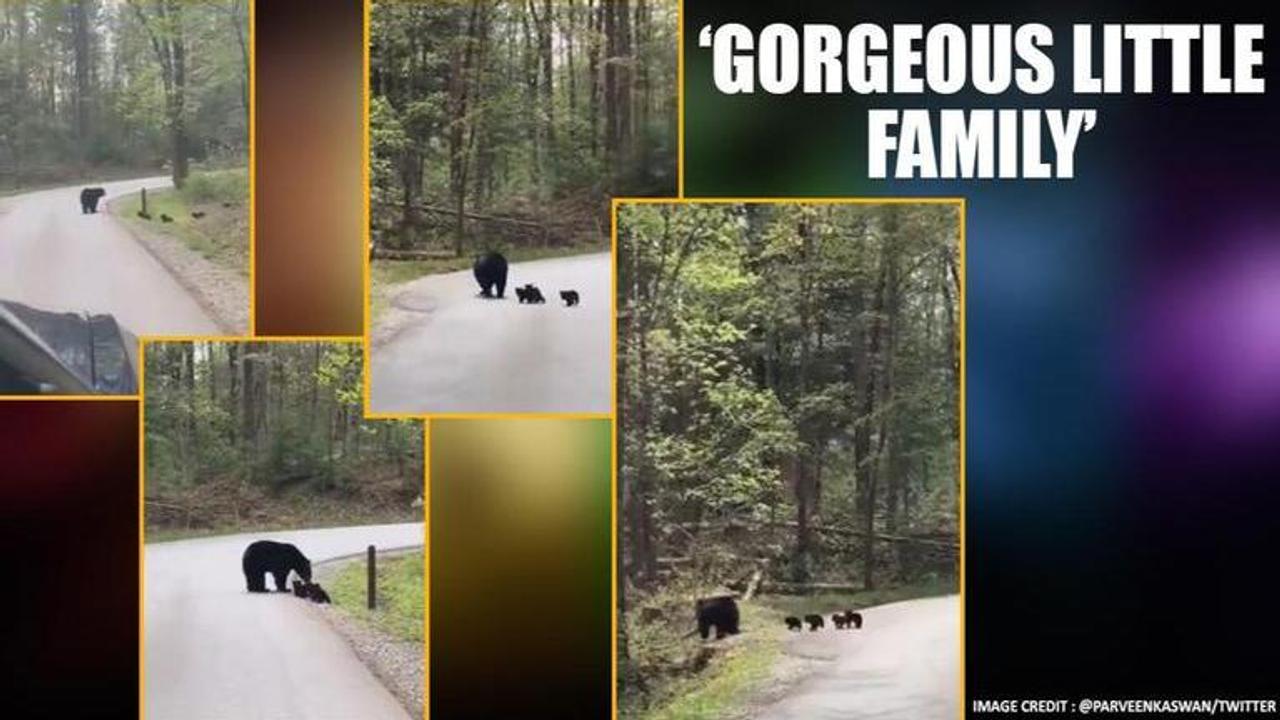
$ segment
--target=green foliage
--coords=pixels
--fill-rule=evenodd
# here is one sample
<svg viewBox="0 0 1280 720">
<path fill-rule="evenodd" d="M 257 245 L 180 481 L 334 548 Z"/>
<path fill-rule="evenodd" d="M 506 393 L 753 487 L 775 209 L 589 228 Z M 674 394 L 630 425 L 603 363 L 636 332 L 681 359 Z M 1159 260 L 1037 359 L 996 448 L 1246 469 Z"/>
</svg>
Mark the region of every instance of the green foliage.
<svg viewBox="0 0 1280 720">
<path fill-rule="evenodd" d="M 182 192 L 192 203 L 223 203 L 245 204 L 249 198 L 249 181 L 247 168 L 243 167 L 216 171 L 193 172 L 184 186 Z"/>
<path fill-rule="evenodd" d="M 155 190 L 147 192 L 147 209 L 153 220 L 148 221 L 136 216 L 141 207 L 141 196 L 136 194 L 112 202 L 111 211 L 126 222 L 150 232 L 163 232 L 176 238 L 207 259 L 247 277 L 249 273 L 249 210 L 248 175 L 245 167 L 225 170 L 192 172 L 181 190 Z M 173 222 L 162 224 L 154 220 L 164 214 L 170 216 Z M 198 220 L 191 215 L 195 210 L 204 214 Z"/>
<path fill-rule="evenodd" d="M 621 693 L 624 705 L 676 708 L 670 717 L 698 717 L 716 682 L 690 681 L 691 668 L 661 659 L 670 653 L 634 615 L 682 587 L 686 597 L 722 584 L 742 591 L 750 579 L 834 586 L 879 584 L 888 594 L 924 580 L 954 592 L 958 525 L 958 215 L 947 205 L 723 204 L 631 204 L 620 207 L 618 260 L 621 568 L 627 637 Z M 706 673 L 730 673 L 738 661 L 716 659 Z"/>
<path fill-rule="evenodd" d="M 714 648 L 704 644 L 696 637 L 687 637 L 687 623 L 662 621 L 645 623 L 633 618 L 628 628 L 629 649 L 634 657 L 644 657 L 646 666 L 631 669 L 651 676 L 674 675 L 674 681 L 662 687 L 644 702 L 633 696 L 621 698 L 619 717 L 631 720 L 717 720 L 741 716 L 755 693 L 770 683 L 776 662 L 781 658 L 786 636 L 781 614 L 766 606 L 753 603 L 741 603 L 741 621 L 750 631 Z M 688 607 L 685 603 L 679 616 L 687 621 Z"/>
<path fill-rule="evenodd" d="M 374 3 L 371 24 L 371 167 L 375 243 L 403 249 L 453 249 L 459 256 L 476 247 L 532 244 L 538 233 L 502 224 L 495 215 L 540 223 L 563 244 L 584 233 L 607 234 L 607 195 L 674 194 L 676 177 L 676 2 L 638 4 L 502 3 L 478 2 Z M 457 208 L 491 218 L 459 220 Z M 605 14 L 611 16 L 614 38 L 607 37 Z"/>
<path fill-rule="evenodd" d="M 248 57 L 239 40 L 247 41 L 248 3 L 238 0 L 191 2 L 172 0 L 83 0 L 79 2 L 9 2 L 0 16 L 0 187 L 28 187 L 75 179 L 155 172 L 172 159 L 171 117 L 166 101 L 163 73 L 148 30 L 162 40 L 182 43 L 186 67 L 181 118 L 188 157 L 209 167 L 243 166 L 248 152 Z M 163 3 L 169 18 L 161 21 L 156 4 Z"/>
<path fill-rule="evenodd" d="M 180 523 L 194 527 L 238 522 L 262 503 L 324 507 L 323 514 L 332 515 L 327 504 L 310 502 L 315 497 L 353 505 L 359 517 L 403 518 L 422 493 L 422 427 L 415 421 L 364 421 L 361 404 L 361 347 L 353 343 L 174 342 L 149 344 L 146 354 L 146 482 L 148 498 L 182 513 L 148 512 L 148 526 Z"/>
</svg>

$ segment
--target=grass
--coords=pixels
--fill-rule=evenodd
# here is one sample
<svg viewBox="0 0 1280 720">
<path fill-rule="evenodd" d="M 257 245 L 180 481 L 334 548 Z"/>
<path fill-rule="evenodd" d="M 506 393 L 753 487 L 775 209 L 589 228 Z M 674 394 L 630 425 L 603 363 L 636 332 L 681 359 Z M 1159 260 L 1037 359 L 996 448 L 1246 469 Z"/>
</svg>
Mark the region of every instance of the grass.
<svg viewBox="0 0 1280 720">
<path fill-rule="evenodd" d="M 131 224 L 155 232 L 162 232 L 175 238 L 210 261 L 247 277 L 249 273 L 248 186 L 247 168 L 196 172 L 189 177 L 182 190 L 156 190 L 147 192 L 147 210 L 152 219 L 146 220 L 138 216 L 141 206 L 141 195 L 132 195 L 112 205 L 112 212 Z M 160 220 L 162 213 L 174 219 L 166 224 Z M 201 212 L 205 215 L 199 219 L 193 217 L 192 212 Z"/>
<path fill-rule="evenodd" d="M 724 652 L 715 656 L 706 669 L 699 674 L 672 682 L 661 691 L 666 699 L 649 708 L 632 712 L 623 711 L 620 715 L 641 720 L 708 720 L 732 717 L 744 711 L 751 696 L 771 681 L 774 667 L 781 656 L 786 636 L 781 614 L 772 608 L 754 603 L 741 603 L 740 608 L 742 626 L 751 630 L 736 637 Z"/>
<path fill-rule="evenodd" d="M 424 555 L 420 552 L 412 552 L 398 557 L 379 558 L 377 570 L 377 607 L 374 611 L 367 608 L 366 593 L 367 573 L 364 561 L 348 562 L 329 583 L 328 590 L 335 608 L 392 636 L 405 641 L 420 642 L 424 641 Z"/>
<path fill-rule="evenodd" d="M 646 679 L 650 687 L 648 707 L 640 707 L 638 702 L 620 698 L 620 716 L 629 720 L 717 720 L 745 715 L 751 703 L 777 682 L 775 673 L 788 637 L 783 620 L 786 616 L 813 613 L 828 614 L 837 610 L 864 608 L 893 602 L 956 593 L 957 589 L 952 580 L 933 580 L 924 582 L 856 593 L 828 593 L 805 596 L 760 596 L 751 602 L 740 603 L 742 634 L 716 646 L 717 651 L 701 671 L 694 673 L 673 668 L 669 660 L 690 654 L 690 648 L 702 645 L 697 638 L 680 638 L 676 633 L 686 628 L 693 619 L 682 616 L 674 623 L 656 623 L 649 625 L 628 618 L 632 657 L 653 668 L 666 668 L 660 675 L 649 674 Z"/>
</svg>

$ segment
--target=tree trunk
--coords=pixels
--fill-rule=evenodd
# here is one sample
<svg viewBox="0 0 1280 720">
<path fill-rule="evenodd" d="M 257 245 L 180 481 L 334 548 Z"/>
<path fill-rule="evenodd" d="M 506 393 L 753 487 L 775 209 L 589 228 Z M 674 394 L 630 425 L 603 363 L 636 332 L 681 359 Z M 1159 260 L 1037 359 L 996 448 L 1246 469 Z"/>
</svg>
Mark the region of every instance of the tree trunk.
<svg viewBox="0 0 1280 720">
<path fill-rule="evenodd" d="M 242 70 L 240 78 L 241 95 L 242 105 L 245 117 L 246 129 L 251 122 L 250 113 L 251 104 L 249 94 L 251 67 L 250 59 L 247 47 L 243 17 L 245 10 L 243 0 L 231 0 L 229 11 L 231 23 L 235 32 L 241 52 L 242 64 Z"/>
<path fill-rule="evenodd" d="M 92 53 L 91 49 L 90 6 L 88 0 L 78 0 L 70 7 L 73 23 L 74 66 L 75 78 L 75 94 L 73 99 L 75 114 L 75 123 L 74 127 L 78 166 L 81 173 L 86 171 L 90 141 L 91 75 Z"/>
<path fill-rule="evenodd" d="M 605 85 L 602 75 L 603 55 L 605 44 L 602 39 L 606 11 L 605 4 L 606 0 L 595 0 L 594 7 L 589 0 L 588 7 L 589 31 L 589 73 L 591 81 L 591 87 L 589 103 L 589 117 L 591 132 L 591 152 L 593 157 L 599 156 L 600 126 L 600 109 Z"/>
<path fill-rule="evenodd" d="M 467 182 L 466 174 L 469 160 L 465 141 L 467 137 L 468 111 L 469 73 L 481 0 L 475 0 L 472 4 L 462 39 L 455 44 L 450 64 L 449 95 L 449 114 L 450 186 L 455 209 L 454 228 L 454 251 L 457 256 L 463 256 L 465 244 L 465 202 Z"/>
<path fill-rule="evenodd" d="M 879 268 L 872 310 L 868 322 L 864 377 L 862 387 L 862 402 L 858 429 L 855 433 L 855 454 L 857 466 L 862 472 L 860 484 L 865 538 L 864 553 L 864 586 L 868 591 L 875 588 L 875 545 L 874 541 L 877 498 L 877 467 L 880 457 L 871 453 L 871 433 L 877 408 L 878 369 L 882 366 L 881 349 L 883 328 L 882 317 L 884 313 L 888 266 L 885 256 L 888 239 L 896 236 L 898 225 L 897 207 L 887 207 L 882 214 L 881 243 L 879 250 Z"/>
<path fill-rule="evenodd" d="M 173 148 L 172 153 L 173 171 L 172 175 L 174 186 L 179 189 L 183 187 L 189 171 L 185 123 L 186 83 L 186 44 L 182 19 L 182 0 L 170 0 L 169 10 L 172 21 L 173 90 L 170 109 L 170 123 Z"/>
<path fill-rule="evenodd" d="M 13 82 L 13 104 L 16 121 L 12 129 L 13 135 L 12 152 L 14 164 L 13 186 L 20 187 L 23 182 L 23 161 L 25 146 L 25 117 L 28 90 L 27 77 L 27 60 L 28 10 L 25 0 L 18 0 L 13 4 L 16 11 L 17 56 L 16 71 Z"/>
</svg>

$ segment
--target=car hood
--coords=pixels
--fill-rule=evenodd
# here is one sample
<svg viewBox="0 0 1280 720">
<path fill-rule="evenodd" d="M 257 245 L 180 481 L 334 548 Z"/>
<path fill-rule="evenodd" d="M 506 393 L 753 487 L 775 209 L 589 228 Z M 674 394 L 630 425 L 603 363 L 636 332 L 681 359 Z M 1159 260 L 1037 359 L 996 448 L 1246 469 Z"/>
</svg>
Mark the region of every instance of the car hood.
<svg viewBox="0 0 1280 720">
<path fill-rule="evenodd" d="M 42 393 L 74 393 L 135 394 L 137 390 L 137 338 L 118 325 L 112 315 L 45 311 L 12 301 L 0 301 L 0 363 L 22 384 Z"/>
</svg>

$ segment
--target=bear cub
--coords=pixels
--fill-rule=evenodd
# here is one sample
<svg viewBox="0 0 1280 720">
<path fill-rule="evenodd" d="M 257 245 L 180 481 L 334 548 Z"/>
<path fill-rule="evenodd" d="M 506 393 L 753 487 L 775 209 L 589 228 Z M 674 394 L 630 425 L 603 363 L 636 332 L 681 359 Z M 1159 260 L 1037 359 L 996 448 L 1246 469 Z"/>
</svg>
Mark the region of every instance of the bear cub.
<svg viewBox="0 0 1280 720">
<path fill-rule="evenodd" d="M 308 599 L 314 602 L 322 604 L 331 604 L 331 600 L 329 596 L 319 583 L 314 583 L 301 580 L 293 580 L 293 593 L 298 597 L 304 599 Z"/>
<path fill-rule="evenodd" d="M 525 286 L 516 288 L 516 292 L 519 303 L 540 304 L 545 302 L 545 298 L 539 289 L 531 283 L 527 283 Z"/>
<path fill-rule="evenodd" d="M 576 290 L 562 290 L 560 293 L 560 297 L 564 302 L 566 307 L 572 307 L 577 305 L 580 301 L 579 294 Z"/>
</svg>

